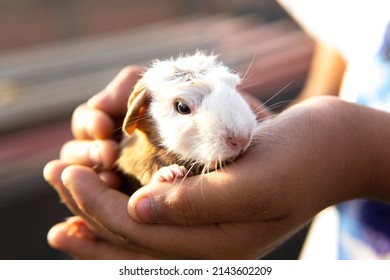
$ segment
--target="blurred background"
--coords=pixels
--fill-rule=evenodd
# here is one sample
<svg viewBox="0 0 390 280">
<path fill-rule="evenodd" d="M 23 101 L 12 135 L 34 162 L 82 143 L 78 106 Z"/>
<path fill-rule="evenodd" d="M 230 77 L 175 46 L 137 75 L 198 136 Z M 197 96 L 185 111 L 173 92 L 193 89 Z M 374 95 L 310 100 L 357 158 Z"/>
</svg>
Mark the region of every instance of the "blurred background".
<svg viewBox="0 0 390 280">
<path fill-rule="evenodd" d="M 220 54 L 220 59 L 235 70 L 246 74 L 245 89 L 265 102 L 279 91 L 284 90 L 268 103 L 272 107 L 294 98 L 305 80 L 313 50 L 313 43 L 273 0 L 109 0 L 0 0 L 0 238 L 0 259 L 65 259 L 69 257 L 47 246 L 46 235 L 50 227 L 70 215 L 55 193 L 42 178 L 42 169 L 46 162 L 57 157 L 61 145 L 71 138 L 69 121 L 74 108 L 99 91 L 124 67 L 131 64 L 146 64 L 157 57 L 161 59 L 200 49 Z M 305 229 L 265 258 L 271 259 L 296 259 L 307 229 Z"/>
</svg>

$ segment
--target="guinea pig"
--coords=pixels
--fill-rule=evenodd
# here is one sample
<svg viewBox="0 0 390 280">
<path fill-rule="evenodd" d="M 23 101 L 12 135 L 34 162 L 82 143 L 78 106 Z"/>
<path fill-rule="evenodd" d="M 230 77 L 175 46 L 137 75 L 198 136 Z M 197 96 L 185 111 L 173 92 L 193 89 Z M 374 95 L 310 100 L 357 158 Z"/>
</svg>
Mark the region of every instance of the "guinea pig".
<svg viewBox="0 0 390 280">
<path fill-rule="evenodd" d="M 193 55 L 180 56 L 176 59 L 156 61 L 143 73 L 142 77 L 137 83 L 128 100 L 128 109 L 122 127 L 124 137 L 121 143 L 121 153 L 117 163 L 120 169 L 127 175 L 134 177 L 139 182 L 136 188 L 154 182 L 172 181 L 176 178 L 212 171 L 234 160 L 247 150 L 254 135 L 256 124 L 256 116 L 247 103 L 237 90 L 237 86 L 242 82 L 240 76 L 218 61 L 214 55 L 208 55 L 198 52 Z"/>
</svg>

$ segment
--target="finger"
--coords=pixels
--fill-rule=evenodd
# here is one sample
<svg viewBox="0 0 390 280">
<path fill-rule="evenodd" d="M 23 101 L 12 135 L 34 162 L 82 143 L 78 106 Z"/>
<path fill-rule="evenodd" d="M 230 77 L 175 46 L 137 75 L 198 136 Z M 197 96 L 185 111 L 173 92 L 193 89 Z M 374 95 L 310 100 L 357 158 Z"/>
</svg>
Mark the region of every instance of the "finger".
<svg viewBox="0 0 390 280">
<path fill-rule="evenodd" d="M 134 86 L 140 77 L 140 73 L 145 69 L 138 66 L 130 66 L 123 69 L 105 89 L 98 94 L 91 98 L 87 103 L 89 107 L 104 111 L 108 114 L 113 117 L 120 117 L 124 116 L 126 111 L 127 105 L 127 101 L 132 91 Z"/>
<path fill-rule="evenodd" d="M 95 168 L 99 170 L 104 170 L 111 169 L 115 167 L 115 163 L 118 157 L 118 144 L 113 140 L 107 140 L 85 141 L 72 140 L 66 143 L 62 148 L 60 153 L 60 157 L 64 162 L 72 164 L 78 164 L 87 166 Z"/>
<path fill-rule="evenodd" d="M 116 244 L 133 250 L 138 247 L 128 237 L 127 226 L 135 223 L 127 213 L 126 208 L 128 196 L 104 185 L 104 182 L 100 180 L 97 174 L 90 169 L 82 166 L 69 166 L 61 173 L 61 180 L 64 187 L 69 193 L 75 204 L 79 214 L 88 221 L 88 224 L 92 224 L 94 228 L 103 228 L 104 237 Z"/>
<path fill-rule="evenodd" d="M 67 168 L 70 165 L 59 160 L 54 160 L 46 164 L 43 171 L 43 175 L 46 181 L 56 190 L 60 197 L 61 202 L 65 203 L 71 212 L 78 215 L 79 211 L 78 208 L 72 197 L 66 188 L 64 188 L 61 177 L 63 170 Z"/>
<path fill-rule="evenodd" d="M 111 241 L 115 244 L 121 244 L 122 240 L 117 237 L 114 233 L 108 230 L 103 226 L 84 213 L 79 207 L 75 201 L 72 194 L 68 190 L 64 185 L 62 177 L 64 172 L 70 165 L 63 162 L 59 160 L 55 160 L 47 164 L 44 169 L 44 177 L 50 184 L 58 193 L 62 201 L 68 208 L 73 214 L 82 216 L 91 228 L 94 228 L 98 235 L 103 238 Z M 113 189 L 118 186 L 110 186 L 104 185 L 105 188 L 109 188 Z M 94 175 L 99 177 L 102 175 L 94 173 L 91 169 L 91 171 Z M 87 177 L 85 184 L 91 184 Z M 93 181 L 91 185 L 91 192 L 93 192 Z M 104 184 L 106 182 L 100 181 Z"/>
<path fill-rule="evenodd" d="M 119 207 L 122 203 L 123 208 L 120 216 L 128 216 L 126 212 L 126 207 L 129 197 L 122 193 L 111 188 L 107 188 L 97 174 L 87 167 L 79 166 L 70 166 L 63 171 L 61 176 L 62 182 L 69 192 L 70 192 L 78 207 L 84 214 L 93 219 L 107 213 L 112 213 L 114 209 Z M 110 228 L 110 223 L 109 221 L 104 225 Z M 114 202 L 111 205 L 110 202 Z"/>
<path fill-rule="evenodd" d="M 105 185 L 106 183 L 107 187 L 114 189 L 119 190 L 121 186 L 121 181 L 120 177 L 117 172 L 113 171 L 103 171 L 98 173 L 100 180 L 102 180 Z"/>
<path fill-rule="evenodd" d="M 98 237 L 89 229 L 81 218 L 77 217 L 73 217 L 64 222 L 58 224 L 51 228 L 48 234 L 48 241 L 51 246 L 56 249 L 65 252 L 70 255 L 82 259 L 107 260 L 110 259 L 151 259 L 152 257 L 136 251 L 130 251 L 116 246 Z"/>
<path fill-rule="evenodd" d="M 275 200 L 277 189 L 271 186 L 277 185 L 276 178 L 270 178 L 272 166 L 270 165 L 258 168 L 260 162 L 271 162 L 264 159 L 252 148 L 242 157 L 224 169 L 199 176 L 190 177 L 184 180 L 177 185 L 167 184 L 149 185 L 138 190 L 130 197 L 128 208 L 129 213 L 136 221 L 147 223 L 163 223 L 185 225 L 199 225 L 228 222 L 240 222 L 276 219 L 282 217 L 284 208 L 280 206 L 280 202 Z M 258 173 L 253 177 L 253 167 Z"/>
<path fill-rule="evenodd" d="M 74 112 L 72 118 L 71 127 L 73 134 L 76 139 L 105 139 L 110 137 L 113 133 L 115 129 L 115 124 L 111 117 L 103 111 L 88 107 L 86 104 L 81 104 Z"/>
<path fill-rule="evenodd" d="M 56 190 L 60 197 L 62 202 L 66 204 L 70 211 L 77 215 L 80 211 L 74 201 L 71 195 L 68 191 L 64 186 L 61 178 L 63 171 L 71 165 L 66 163 L 60 160 L 54 160 L 46 164 L 43 171 L 43 175 L 46 181 Z M 113 172 L 108 172 L 106 171 L 98 174 L 102 181 L 107 184 L 107 187 L 114 189 L 118 189 L 120 185 L 120 180 L 117 174 Z"/>
<path fill-rule="evenodd" d="M 258 236 L 266 232 L 267 227 L 261 224 L 247 223 L 216 224 L 197 227 L 189 227 L 157 224 L 152 225 L 139 223 L 130 218 L 126 210 L 128 196 L 111 189 L 107 189 L 98 178 L 90 169 L 79 166 L 71 166 L 63 172 L 63 182 L 72 194 L 78 206 L 86 216 L 90 217 L 117 235 L 121 237 L 123 246 L 130 244 L 169 258 L 237 258 L 257 256 L 264 247 L 260 249 L 253 246 L 253 242 L 258 241 Z M 268 239 L 264 238 L 264 242 L 268 242 Z M 228 243 L 229 250 L 225 250 Z"/>
</svg>

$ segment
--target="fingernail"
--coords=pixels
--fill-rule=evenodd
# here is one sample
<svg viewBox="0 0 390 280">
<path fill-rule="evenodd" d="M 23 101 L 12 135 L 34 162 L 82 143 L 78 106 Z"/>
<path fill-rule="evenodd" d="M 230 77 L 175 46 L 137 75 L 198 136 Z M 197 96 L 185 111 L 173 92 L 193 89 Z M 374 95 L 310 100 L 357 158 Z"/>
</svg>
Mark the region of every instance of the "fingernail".
<svg viewBox="0 0 390 280">
<path fill-rule="evenodd" d="M 135 210 L 137 216 L 141 221 L 149 223 L 156 223 L 156 218 L 152 204 L 150 199 L 148 198 L 141 198 L 136 205 Z"/>
<path fill-rule="evenodd" d="M 43 170 L 43 176 L 45 181 L 49 183 L 50 183 L 50 177 L 49 164 L 46 164 Z"/>
<path fill-rule="evenodd" d="M 64 169 L 62 173 L 61 174 L 61 179 L 62 183 L 66 188 L 68 184 L 68 173 L 67 169 Z"/>
</svg>

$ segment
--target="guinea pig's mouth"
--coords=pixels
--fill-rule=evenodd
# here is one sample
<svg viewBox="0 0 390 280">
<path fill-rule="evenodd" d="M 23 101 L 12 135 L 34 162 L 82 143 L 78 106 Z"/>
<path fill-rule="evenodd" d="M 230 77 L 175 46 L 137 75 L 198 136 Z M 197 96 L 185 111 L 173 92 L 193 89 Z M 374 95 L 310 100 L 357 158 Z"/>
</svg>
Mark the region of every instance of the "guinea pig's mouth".
<svg viewBox="0 0 390 280">
<path fill-rule="evenodd" d="M 202 164 L 198 163 L 195 163 L 191 164 L 190 170 L 191 170 L 193 174 L 204 174 L 208 173 L 221 169 L 229 164 L 233 161 L 233 159 L 229 159 L 227 160 L 210 162 Z"/>
<path fill-rule="evenodd" d="M 242 152 L 236 156 L 230 157 L 224 160 L 223 160 L 212 162 L 209 164 L 208 165 L 208 172 L 211 172 L 216 170 L 221 169 L 226 166 L 233 162 L 234 161 L 244 153 Z"/>
<path fill-rule="evenodd" d="M 209 172 L 217 171 L 215 170 L 221 169 L 231 163 L 234 160 L 224 160 L 226 161 L 222 161 L 211 163 L 208 165 L 206 165 L 207 174 Z"/>
<path fill-rule="evenodd" d="M 199 161 L 193 162 L 195 163 L 190 164 L 191 166 L 190 170 L 195 174 L 199 174 L 203 173 L 203 174 L 215 171 L 224 167 L 232 163 L 233 162 L 242 155 L 245 151 L 246 150 L 242 150 L 239 154 L 232 156 L 222 160 L 222 159 L 214 161 L 211 161 L 203 163 L 199 163 Z"/>
</svg>

